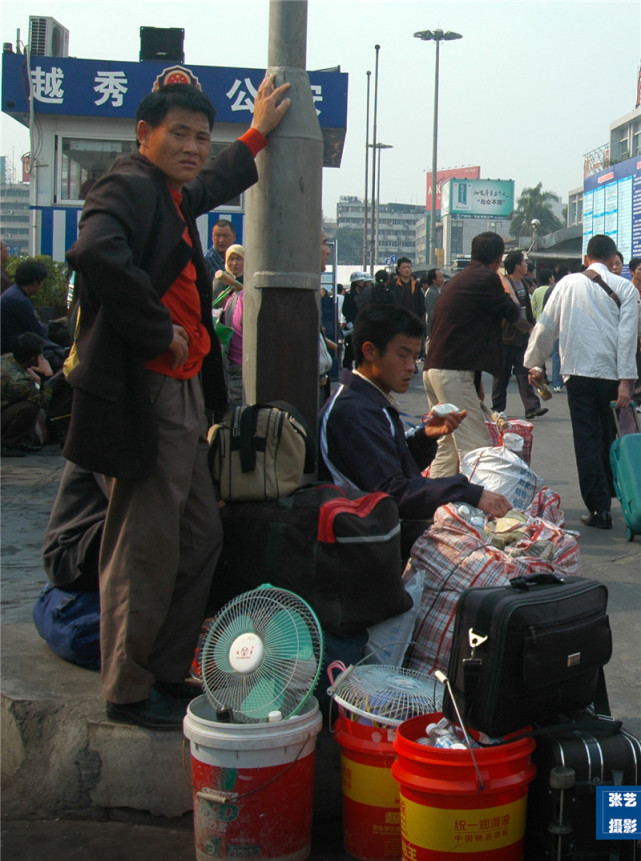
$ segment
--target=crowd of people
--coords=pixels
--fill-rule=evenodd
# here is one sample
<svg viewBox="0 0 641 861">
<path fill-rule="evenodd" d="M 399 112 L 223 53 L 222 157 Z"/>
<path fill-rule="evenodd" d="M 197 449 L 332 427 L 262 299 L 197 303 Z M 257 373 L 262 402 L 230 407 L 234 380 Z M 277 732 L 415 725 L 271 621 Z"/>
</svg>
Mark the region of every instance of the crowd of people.
<svg viewBox="0 0 641 861">
<path fill-rule="evenodd" d="M 210 100 L 197 88 L 174 84 L 161 87 L 142 100 L 135 119 L 139 152 L 122 158 L 88 191 L 76 242 L 67 254 L 81 311 L 74 329 L 74 361 L 67 363 L 65 384 L 73 389 L 70 423 L 63 450 L 67 463 L 52 517 L 70 547 L 84 545 L 69 539 L 65 511 L 75 495 L 76 539 L 91 522 L 91 540 L 86 543 L 100 593 L 102 690 L 109 718 L 155 729 L 179 728 L 193 690 L 186 682 L 223 539 L 219 508 L 207 463 L 207 421 L 244 402 L 242 381 L 244 252 L 231 221 L 220 219 L 213 227 L 211 248 L 203 254 L 195 218 L 234 197 L 258 181 L 255 159 L 289 108 L 288 84 L 278 87 L 268 74 L 257 93 L 251 128 L 213 160 L 209 156 L 214 113 Z M 534 389 L 543 383 L 545 362 L 558 342 L 558 373 L 568 394 L 581 489 L 588 511 L 586 524 L 610 528 L 611 473 L 604 457 L 605 443 L 613 437 L 609 399 L 626 408 L 638 375 L 641 260 L 631 261 L 632 282 L 614 274 L 616 249 L 609 237 L 592 237 L 586 256 L 587 274 L 575 273 L 556 280 L 552 272 L 537 284 L 530 263 L 520 250 L 507 254 L 500 235 L 486 231 L 473 239 L 470 264 L 447 283 L 437 267 L 417 281 L 409 258 L 399 257 L 394 272 L 354 272 L 341 296 L 321 295 L 319 336 L 320 466 L 337 485 L 359 492 L 386 491 L 398 502 L 406 553 L 440 505 L 461 500 L 496 518 L 511 509 L 506 497 L 460 475 L 460 461 L 469 450 L 491 444 L 482 408 L 484 371 L 493 377 L 492 408 L 504 410 L 508 380 L 515 373 L 527 419 L 546 414 Z M 42 272 L 25 264 L 2 297 L 2 453 L 24 446 L 23 431 L 54 398 L 56 370 L 30 299 L 43 281 Z M 430 413 L 424 424 L 406 434 L 394 395 L 406 392 L 421 360 Z M 341 382 L 332 394 L 327 381 L 341 340 Z M 322 331 L 331 314 L 340 321 L 340 332 Z M 324 269 L 328 248 L 323 234 L 319 256 Z M 432 410 L 443 402 L 454 405 L 444 416 Z M 63 585 L 73 586 L 75 576 L 67 569 Z M 9 330 L 18 318 L 31 328 Z"/>
</svg>

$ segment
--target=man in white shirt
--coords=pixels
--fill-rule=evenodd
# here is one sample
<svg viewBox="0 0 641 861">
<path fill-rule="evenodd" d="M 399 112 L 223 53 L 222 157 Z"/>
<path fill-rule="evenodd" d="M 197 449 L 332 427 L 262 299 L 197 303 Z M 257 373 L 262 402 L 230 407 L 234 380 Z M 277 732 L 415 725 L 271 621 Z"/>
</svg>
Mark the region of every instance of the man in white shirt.
<svg viewBox="0 0 641 861">
<path fill-rule="evenodd" d="M 618 408 L 627 408 L 630 402 L 630 383 L 636 376 L 635 352 L 640 322 L 638 292 L 630 282 L 612 273 L 610 267 L 616 254 L 616 245 L 610 237 L 596 234 L 589 242 L 584 260 L 587 273 L 568 274 L 556 285 L 531 334 L 524 360 L 531 382 L 535 384 L 543 380 L 541 369 L 552 348 L 555 338 L 559 338 L 561 373 L 566 384 L 581 494 L 589 513 L 581 517 L 583 524 L 603 529 L 612 528 L 611 499 L 614 494 L 608 450 L 616 434 L 610 403 L 615 400 Z"/>
</svg>

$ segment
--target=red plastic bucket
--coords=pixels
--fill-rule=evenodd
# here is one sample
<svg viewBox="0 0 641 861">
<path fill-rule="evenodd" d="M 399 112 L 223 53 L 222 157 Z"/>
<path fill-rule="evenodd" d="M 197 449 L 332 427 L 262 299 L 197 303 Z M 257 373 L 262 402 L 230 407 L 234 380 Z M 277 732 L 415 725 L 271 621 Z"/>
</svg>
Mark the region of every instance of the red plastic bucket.
<svg viewBox="0 0 641 861">
<path fill-rule="evenodd" d="M 416 743 L 418 738 L 424 737 L 427 724 L 441 719 L 442 714 L 414 717 L 398 727 L 394 744 L 398 757 L 392 767 L 392 775 L 400 785 L 400 806 L 403 858 L 415 861 L 444 861 L 454 855 L 478 861 L 521 861 L 526 820 L 528 784 L 533 780 L 536 771 L 530 757 L 536 745 L 532 738 L 521 739 L 492 747 L 474 749 L 474 754 L 484 785 L 482 790 L 470 750 L 442 749 Z"/>
<path fill-rule="evenodd" d="M 344 848 L 351 855 L 364 861 L 389 861 L 401 858 L 401 845 L 398 783 L 392 778 L 391 767 L 395 759 L 393 742 L 396 730 L 392 728 L 376 728 L 341 717 L 335 723 L 335 735 L 341 750 L 343 826 Z"/>
<path fill-rule="evenodd" d="M 312 697 L 302 713 L 278 722 L 242 724 L 217 722 L 214 710 L 206 697 L 202 695 L 191 702 L 184 720 L 184 734 L 190 742 L 194 809 L 194 835 L 197 861 L 246 857 L 276 861 L 304 861 L 311 853 L 311 841 L 316 737 L 323 725 L 317 702 Z"/>
</svg>

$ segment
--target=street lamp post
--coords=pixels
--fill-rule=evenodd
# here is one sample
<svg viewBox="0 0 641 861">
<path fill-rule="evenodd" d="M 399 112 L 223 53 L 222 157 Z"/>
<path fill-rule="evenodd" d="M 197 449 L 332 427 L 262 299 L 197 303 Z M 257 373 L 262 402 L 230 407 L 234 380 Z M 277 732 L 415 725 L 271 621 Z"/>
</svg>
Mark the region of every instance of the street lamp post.
<svg viewBox="0 0 641 861">
<path fill-rule="evenodd" d="M 371 194 L 372 206 L 371 235 L 370 258 L 370 273 L 374 273 L 375 257 L 375 238 L 376 220 L 374 211 L 376 196 L 376 162 L 377 124 L 378 94 L 378 79 L 379 57 L 380 45 L 375 44 L 375 68 L 374 91 L 373 125 L 372 156 L 372 196 Z"/>
<path fill-rule="evenodd" d="M 365 182 L 364 205 L 363 253 L 362 258 L 363 270 L 368 264 L 369 259 L 368 250 L 368 176 L 369 154 L 369 124 L 370 102 L 370 87 L 371 71 L 367 71 L 367 103 L 366 126 L 365 159 Z"/>
<path fill-rule="evenodd" d="M 433 134 L 431 206 L 430 215 L 430 262 L 432 266 L 436 266 L 436 225 L 437 153 L 438 125 L 439 66 L 440 42 L 461 39 L 463 35 L 450 31 L 445 31 L 438 29 L 433 31 L 429 30 L 416 32 L 413 37 L 426 41 L 436 41 L 435 76 L 434 105 Z"/>
<path fill-rule="evenodd" d="M 375 237 L 374 258 L 376 262 L 378 261 L 379 243 L 380 219 L 380 184 L 381 162 L 381 150 L 393 148 L 393 146 L 380 143 L 375 144 L 375 154 L 377 161 L 377 177 L 375 213 L 376 223 Z"/>
</svg>

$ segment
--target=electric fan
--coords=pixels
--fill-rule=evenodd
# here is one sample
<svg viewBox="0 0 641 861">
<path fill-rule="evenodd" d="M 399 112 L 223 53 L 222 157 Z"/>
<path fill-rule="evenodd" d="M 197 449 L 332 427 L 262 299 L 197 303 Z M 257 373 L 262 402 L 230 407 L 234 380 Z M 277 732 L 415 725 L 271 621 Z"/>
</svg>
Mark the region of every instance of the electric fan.
<svg viewBox="0 0 641 861">
<path fill-rule="evenodd" d="M 418 715 L 442 711 L 442 693 L 436 677 L 425 676 L 416 671 L 393 666 L 359 664 L 347 668 L 337 677 L 327 692 L 341 708 L 351 714 L 378 724 L 397 727 L 405 720 Z"/>
<path fill-rule="evenodd" d="M 239 723 L 258 722 L 279 717 L 286 718 L 298 712 L 312 693 L 320 672 L 323 649 L 323 636 L 317 617 L 305 601 L 290 591 L 265 585 L 230 600 L 216 615 L 203 645 L 201 664 L 204 691 L 211 704 L 218 710 L 230 710 L 233 721 Z"/>
</svg>

